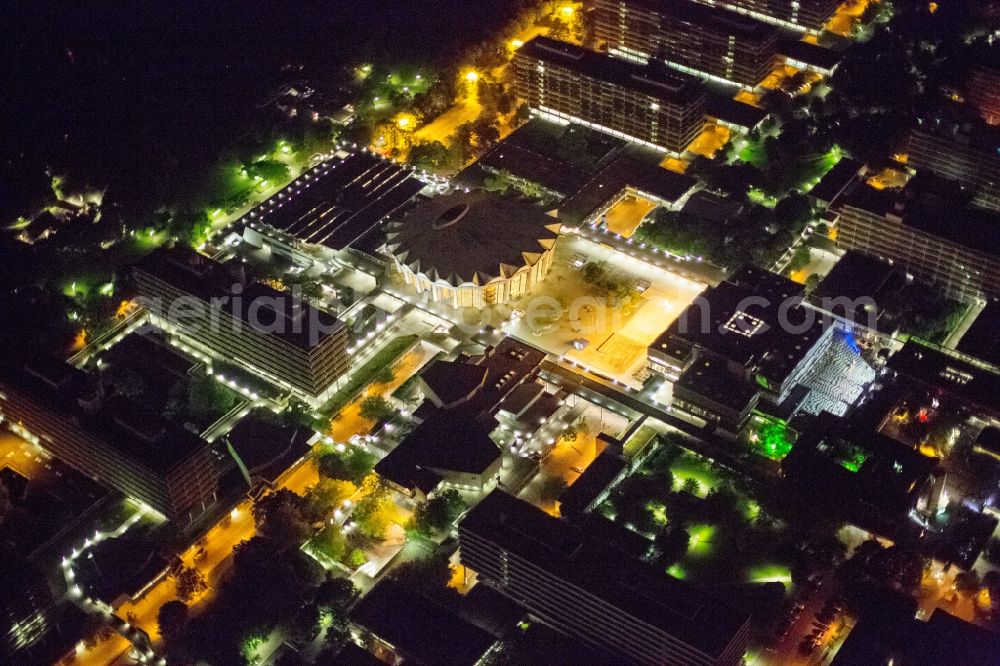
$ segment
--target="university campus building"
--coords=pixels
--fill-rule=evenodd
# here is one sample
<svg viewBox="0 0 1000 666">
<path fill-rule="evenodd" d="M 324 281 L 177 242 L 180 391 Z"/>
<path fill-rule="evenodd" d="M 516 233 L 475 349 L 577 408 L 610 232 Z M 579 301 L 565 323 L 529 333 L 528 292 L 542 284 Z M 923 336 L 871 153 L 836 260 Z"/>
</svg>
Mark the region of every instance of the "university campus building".
<svg viewBox="0 0 1000 666">
<path fill-rule="evenodd" d="M 537 36 L 518 50 L 513 60 L 518 96 L 527 101 L 534 113 L 554 121 L 578 123 L 627 140 L 674 154 L 682 152 L 704 127 L 706 92 L 695 79 L 668 70 L 617 59 L 570 44 Z"/>
<path fill-rule="evenodd" d="M 155 250 L 133 268 L 139 293 L 155 323 L 205 349 L 208 353 L 228 360 L 311 401 L 320 400 L 330 392 L 336 381 L 348 368 L 349 331 L 341 320 L 293 297 L 292 293 L 279 291 L 261 283 L 247 281 L 239 266 L 234 270 L 188 248 L 176 248 Z"/>
</svg>

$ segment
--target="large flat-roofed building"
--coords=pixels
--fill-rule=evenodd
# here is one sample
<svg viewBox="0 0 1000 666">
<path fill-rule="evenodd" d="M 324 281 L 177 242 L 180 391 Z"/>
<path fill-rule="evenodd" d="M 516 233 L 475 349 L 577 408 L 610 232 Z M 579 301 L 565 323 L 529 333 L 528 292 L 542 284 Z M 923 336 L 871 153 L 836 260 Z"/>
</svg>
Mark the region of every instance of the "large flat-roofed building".
<svg viewBox="0 0 1000 666">
<path fill-rule="evenodd" d="M 752 88 L 762 81 L 776 64 L 779 33 L 777 29 L 752 18 L 702 5 L 690 0 L 596 0 L 594 21 L 598 40 L 603 43 L 611 54 L 632 60 L 661 60 L 676 68 L 696 75 Z"/>
<path fill-rule="evenodd" d="M 11 429 L 37 440 L 37 444 L 68 465 L 101 483 L 143 502 L 169 518 L 190 517 L 199 514 L 215 501 L 218 473 L 207 443 L 195 434 L 120 396 L 108 395 L 96 379 L 60 361 L 42 359 L 3 368 L 0 377 L 0 413 Z"/>
<path fill-rule="evenodd" d="M 361 150 L 351 153 L 342 153 L 307 170 L 287 186 L 245 216 L 244 240 L 258 247 L 266 245 L 277 251 L 290 251 L 302 243 L 338 251 L 357 245 L 372 233 L 377 224 L 417 195 L 426 185 L 406 168 L 376 154 Z"/>
<path fill-rule="evenodd" d="M 925 169 L 945 178 L 956 181 L 969 188 L 973 196 L 973 204 L 989 210 L 1000 211 L 1000 128 L 988 126 L 980 122 L 944 120 L 924 118 L 911 134 L 907 143 L 907 154 L 908 164 L 918 169 Z"/>
<path fill-rule="evenodd" d="M 156 250 L 134 267 L 134 274 L 140 297 L 158 325 L 162 325 L 171 333 L 179 333 L 211 353 L 233 362 L 310 400 L 322 399 L 348 367 L 349 331 L 341 320 L 290 295 L 260 283 L 248 282 L 240 270 L 230 271 L 228 267 L 185 247 Z"/>
<path fill-rule="evenodd" d="M 705 121 L 704 105 L 707 93 L 695 79 L 661 69 L 620 60 L 573 45 L 537 36 L 518 50 L 514 57 L 517 92 L 536 113 L 556 120 L 579 123 L 622 138 L 675 154 L 684 150 L 703 128 Z"/>
<path fill-rule="evenodd" d="M 480 191 L 435 197 L 413 208 L 388 227 L 386 248 L 394 260 L 394 266 L 407 285 L 421 294 L 428 294 L 431 301 L 444 303 L 456 308 L 469 307 L 478 309 L 511 301 L 531 291 L 547 275 L 562 225 L 536 203 L 526 199 Z"/>
<path fill-rule="evenodd" d="M 487 492 L 494 487 L 501 468 L 501 448 L 490 436 L 497 426 L 498 416 L 510 423 L 508 409 L 515 399 L 527 392 L 535 394 L 527 408 L 528 412 L 550 416 L 559 408 L 556 400 L 535 380 L 545 353 L 510 338 L 505 338 L 495 347 L 488 347 L 483 354 L 458 361 L 436 360 L 421 371 L 419 384 L 426 401 L 414 412 L 414 418 L 423 420 L 410 434 L 375 466 L 375 472 L 401 492 L 414 497 L 426 496 L 444 484 L 467 491 Z M 544 418 L 537 416 L 532 428 L 537 429 Z"/>
<path fill-rule="evenodd" d="M 639 560 L 631 558 L 564 521 L 497 489 L 470 511 L 459 524 L 460 562 L 476 572 L 480 580 L 526 608 L 531 614 L 560 631 L 618 659 L 645 665 L 682 664 L 689 666 L 723 666 L 740 664 L 749 638 L 749 616 Z"/>
<path fill-rule="evenodd" d="M 733 426 L 739 424 L 754 404 L 750 395 L 733 387 L 726 388 L 718 373 L 727 373 L 733 380 L 762 391 L 764 396 L 776 404 L 782 402 L 813 366 L 831 335 L 832 327 L 826 327 L 801 304 L 802 288 L 787 278 L 751 267 L 746 267 L 715 287 L 706 290 L 649 346 L 648 353 L 650 370 L 677 382 L 683 389 L 677 397 L 693 404 L 692 396 L 696 389 L 703 398 L 698 403 L 703 410 L 714 403 L 723 408 L 716 416 Z"/>
<path fill-rule="evenodd" d="M 697 0 L 704 4 L 753 17 L 764 22 L 785 28 L 815 34 L 819 34 L 843 0 Z"/>
<path fill-rule="evenodd" d="M 887 371 L 893 376 L 902 378 L 936 394 L 950 397 L 985 418 L 1000 420 L 1000 376 L 994 367 L 957 351 L 922 344 L 913 340 L 908 340 L 901 349 L 890 357 L 886 365 Z"/>
<path fill-rule="evenodd" d="M 837 246 L 845 250 L 853 250 L 886 261 L 920 281 L 937 286 L 946 296 L 966 302 L 1000 298 L 1000 242 L 996 236 L 997 220 L 977 209 L 958 206 L 954 202 L 912 189 L 904 191 L 878 190 L 860 183 L 833 205 L 838 212 Z"/>
</svg>

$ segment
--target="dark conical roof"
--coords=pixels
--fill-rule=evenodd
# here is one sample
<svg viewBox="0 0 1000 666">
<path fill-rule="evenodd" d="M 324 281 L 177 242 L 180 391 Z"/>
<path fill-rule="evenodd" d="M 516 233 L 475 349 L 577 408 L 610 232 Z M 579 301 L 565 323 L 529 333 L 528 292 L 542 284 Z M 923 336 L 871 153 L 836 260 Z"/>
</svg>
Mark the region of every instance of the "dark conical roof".
<svg viewBox="0 0 1000 666">
<path fill-rule="evenodd" d="M 469 193 L 457 193 L 434 198 L 410 210 L 405 217 L 393 223 L 389 229 L 387 247 L 400 263 L 432 280 L 444 280 L 455 286 L 463 283 L 484 284 L 499 277 L 508 277 L 524 266 L 531 266 L 554 245 L 559 233 L 560 223 L 547 214 L 545 210 L 527 199 L 481 191 Z"/>
</svg>

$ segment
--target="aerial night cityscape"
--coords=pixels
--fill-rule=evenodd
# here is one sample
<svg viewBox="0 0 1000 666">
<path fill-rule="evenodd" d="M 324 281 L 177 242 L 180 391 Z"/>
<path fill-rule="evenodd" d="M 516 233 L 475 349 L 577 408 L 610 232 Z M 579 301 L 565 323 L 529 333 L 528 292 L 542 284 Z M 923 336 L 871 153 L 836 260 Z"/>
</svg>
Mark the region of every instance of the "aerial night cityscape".
<svg viewBox="0 0 1000 666">
<path fill-rule="evenodd" d="M 1000 666 L 1000 0 L 91 0 L 12 0 L 0 6 L 0 609 L 0 666 L 625 666 Z"/>
</svg>

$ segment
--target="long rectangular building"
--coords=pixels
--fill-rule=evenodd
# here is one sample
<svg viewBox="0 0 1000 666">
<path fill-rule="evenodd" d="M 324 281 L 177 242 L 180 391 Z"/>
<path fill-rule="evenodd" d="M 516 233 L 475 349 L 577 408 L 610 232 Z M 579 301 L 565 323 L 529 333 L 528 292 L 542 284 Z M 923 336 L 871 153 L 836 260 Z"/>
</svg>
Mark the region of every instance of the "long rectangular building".
<svg viewBox="0 0 1000 666">
<path fill-rule="evenodd" d="M 319 399 L 328 394 L 335 381 L 348 369 L 349 331 L 341 320 L 299 300 L 289 293 L 276 290 L 260 283 L 248 282 L 239 270 L 231 272 L 227 267 L 189 248 L 158 249 L 135 266 L 134 275 L 140 296 L 157 323 L 167 326 L 170 332 L 179 332 L 211 352 L 235 363 L 308 399 Z"/>
<path fill-rule="evenodd" d="M 283 189 L 246 215 L 242 221 L 247 225 L 244 234 L 247 241 L 258 246 L 286 235 L 291 239 L 315 246 L 319 245 L 337 251 L 350 247 L 372 232 L 376 225 L 411 199 L 425 186 L 410 170 L 374 153 L 361 150 L 347 154 L 342 153 L 307 170 Z"/>
<path fill-rule="evenodd" d="M 837 244 L 840 248 L 859 252 L 888 262 L 922 282 L 938 286 L 946 296 L 965 302 L 1000 298 L 1000 245 L 996 233 L 998 221 L 975 209 L 955 206 L 911 193 L 901 194 L 886 190 L 878 190 L 861 183 L 834 205 L 839 212 Z"/>
<path fill-rule="evenodd" d="M 924 119 L 911 134 L 907 146 L 907 158 L 910 165 L 918 169 L 925 169 L 945 178 L 957 181 L 972 190 L 974 205 L 993 211 L 1000 211 L 1000 128 L 970 122 L 962 123 Z"/>
<path fill-rule="evenodd" d="M 707 93 L 696 80 L 682 75 L 612 58 L 577 46 L 543 37 L 536 37 L 518 50 L 514 57 L 517 92 L 536 113 L 557 120 L 579 123 L 625 139 L 673 153 L 681 153 L 703 128 L 705 121 L 704 106 Z"/>
<path fill-rule="evenodd" d="M 690 0 L 596 0 L 594 22 L 597 37 L 613 55 L 639 61 L 659 60 L 683 71 L 702 77 L 752 88 L 762 81 L 777 63 L 779 30 L 753 18 L 699 4 Z"/>
<path fill-rule="evenodd" d="M 44 359 L 4 368 L 0 374 L 0 415 L 8 426 L 23 436 L 35 438 L 38 445 L 65 463 L 92 478 L 146 504 L 170 518 L 191 517 L 200 513 L 215 501 L 218 473 L 206 442 L 193 433 L 119 396 L 107 395 L 97 380 L 61 361 Z"/>
<path fill-rule="evenodd" d="M 749 16 L 764 22 L 784 28 L 816 35 L 820 33 L 825 25 L 833 16 L 842 0 L 696 0 L 710 6 L 721 8 Z"/>
<path fill-rule="evenodd" d="M 740 664 L 749 639 L 749 614 L 727 607 L 708 594 L 593 539 L 582 530 L 504 492 L 496 489 L 466 515 L 459 525 L 460 560 L 485 582 L 554 628 L 601 651 L 643 665 L 682 664 L 686 666 L 733 666 Z"/>
</svg>

